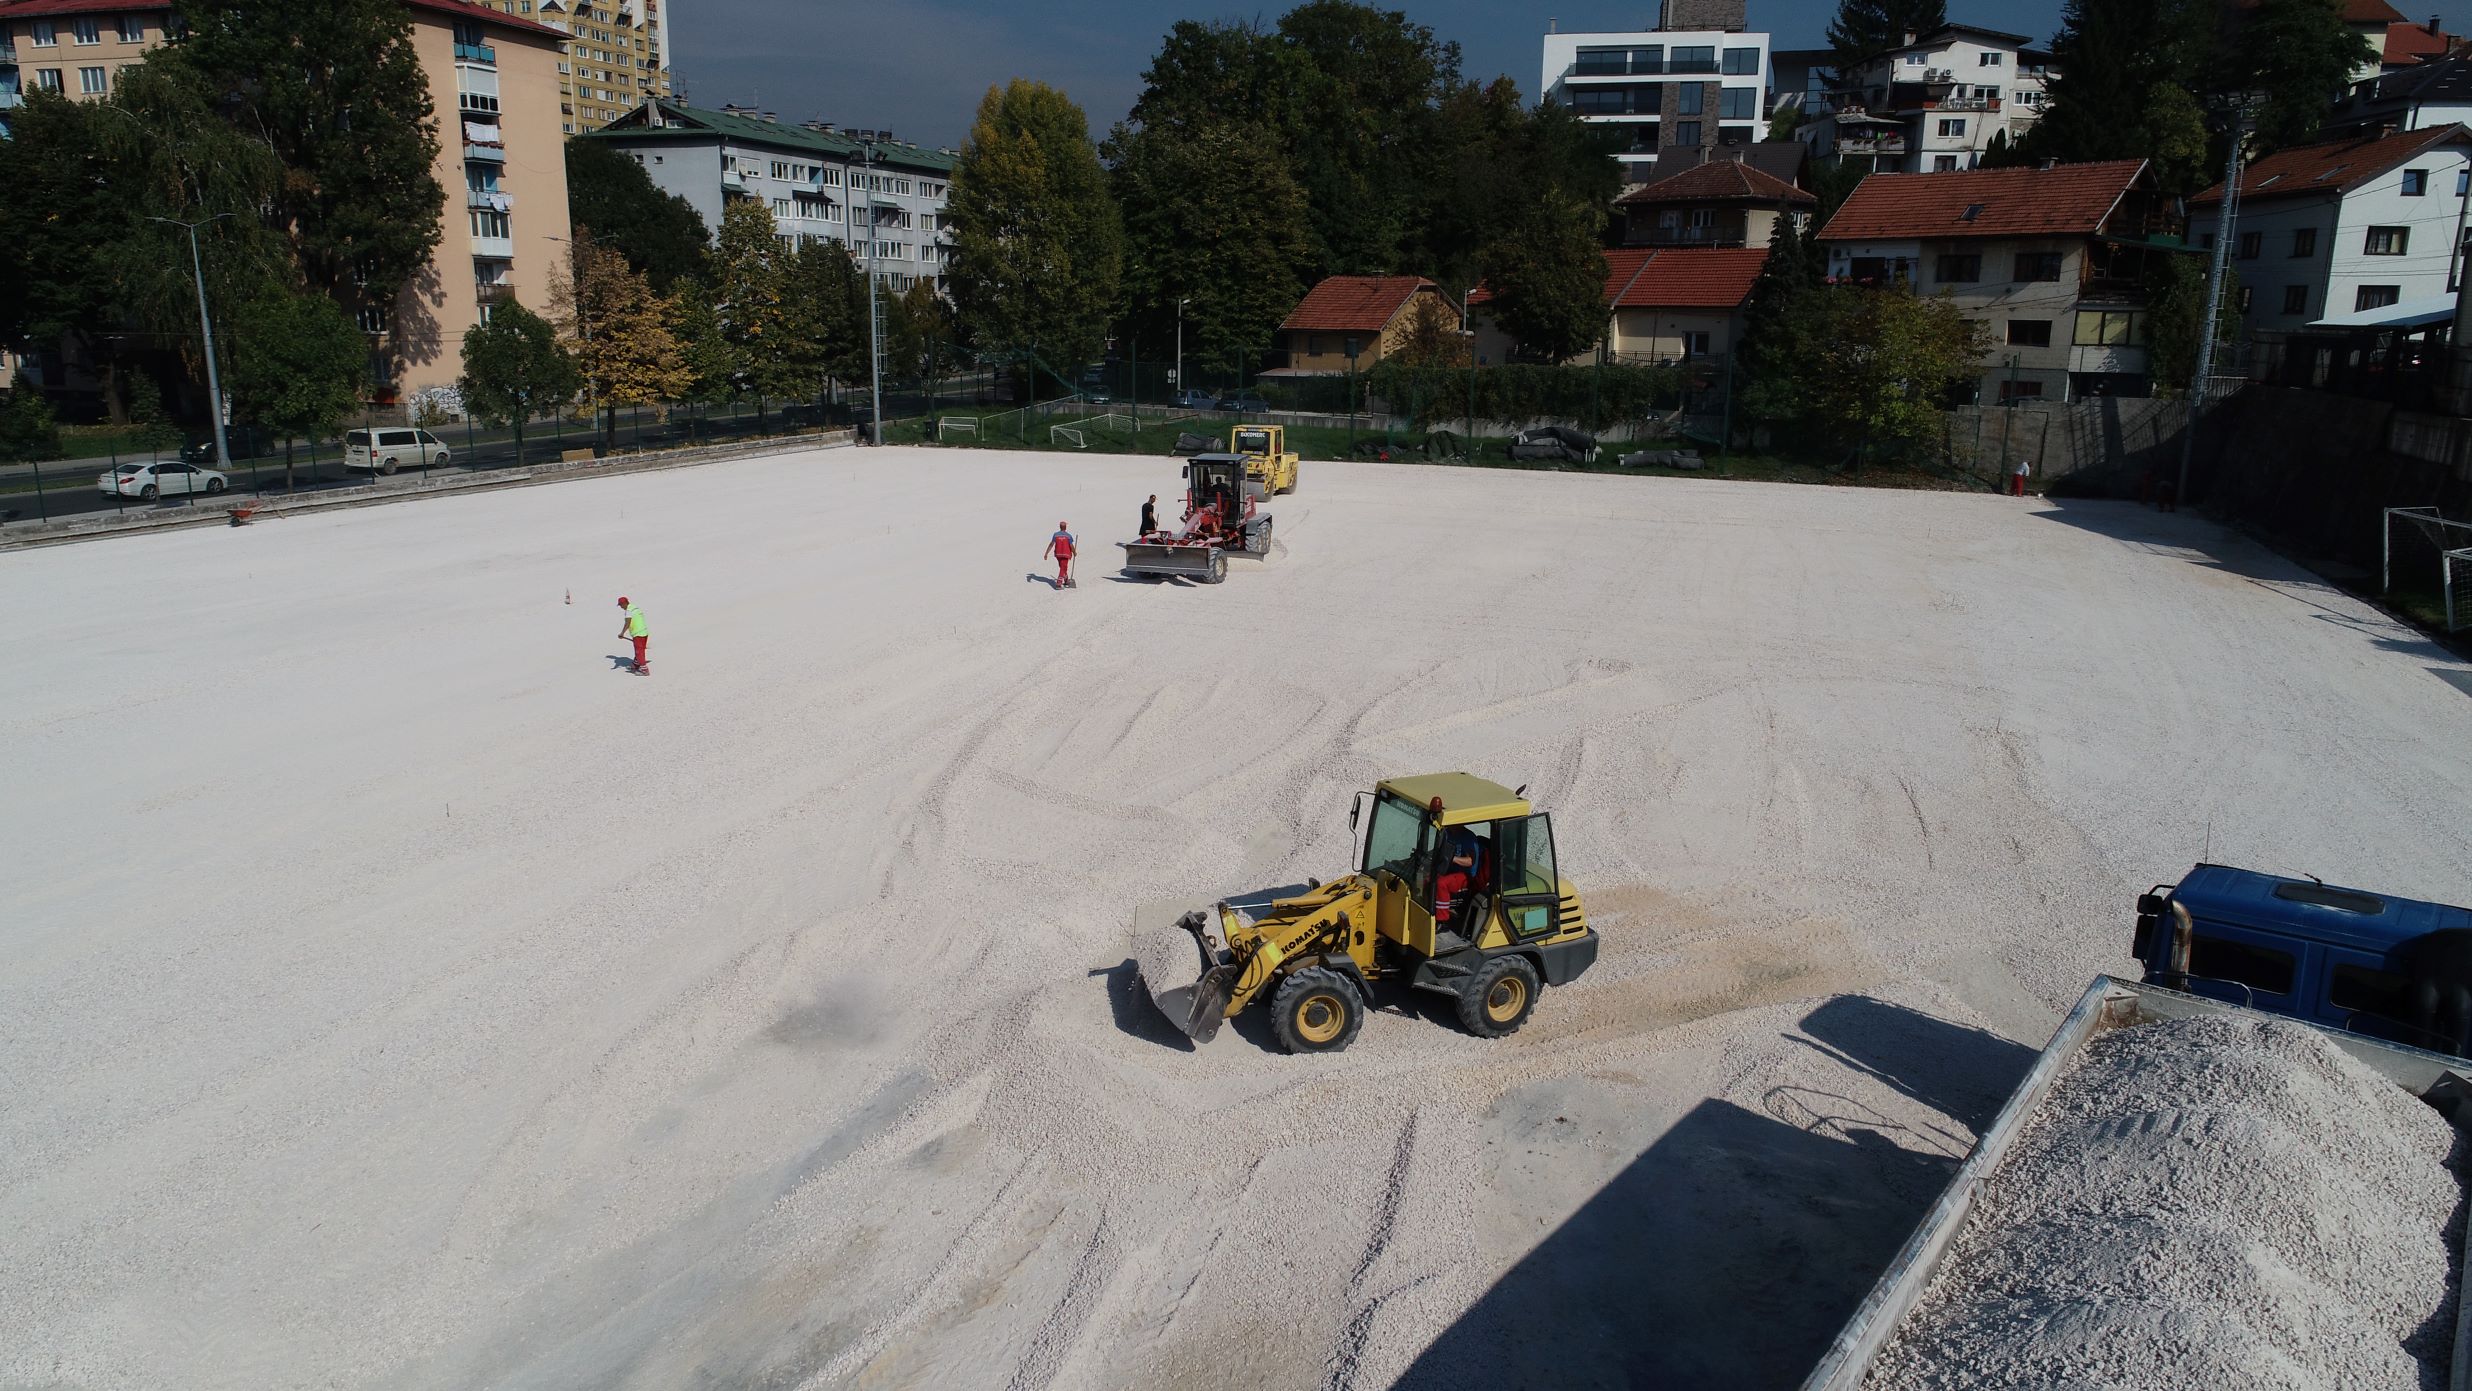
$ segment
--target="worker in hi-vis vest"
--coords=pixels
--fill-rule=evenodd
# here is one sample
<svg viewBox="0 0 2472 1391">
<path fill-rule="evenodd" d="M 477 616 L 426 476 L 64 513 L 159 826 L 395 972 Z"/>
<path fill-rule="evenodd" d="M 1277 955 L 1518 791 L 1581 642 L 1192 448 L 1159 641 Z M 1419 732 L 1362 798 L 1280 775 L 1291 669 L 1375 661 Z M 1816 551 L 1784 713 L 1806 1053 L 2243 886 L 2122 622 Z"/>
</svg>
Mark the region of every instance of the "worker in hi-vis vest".
<svg viewBox="0 0 2472 1391">
<path fill-rule="evenodd" d="M 621 595 L 617 602 L 625 615 L 620 636 L 632 640 L 634 655 L 633 671 L 640 675 L 648 675 L 648 623 L 645 613 L 640 607 L 632 605 L 627 597 Z"/>
</svg>

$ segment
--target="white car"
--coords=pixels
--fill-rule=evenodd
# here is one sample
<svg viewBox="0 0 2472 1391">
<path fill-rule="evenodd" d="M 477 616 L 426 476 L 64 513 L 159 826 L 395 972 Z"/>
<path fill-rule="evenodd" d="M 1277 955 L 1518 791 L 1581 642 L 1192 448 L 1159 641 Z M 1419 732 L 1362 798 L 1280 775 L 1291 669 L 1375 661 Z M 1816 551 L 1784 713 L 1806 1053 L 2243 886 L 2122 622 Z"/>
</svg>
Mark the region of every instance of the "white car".
<svg viewBox="0 0 2472 1391">
<path fill-rule="evenodd" d="M 344 463 L 347 468 L 373 470 L 382 475 L 392 475 L 402 468 L 447 467 L 451 454 L 445 445 L 425 429 L 396 428 L 350 431 L 345 435 L 346 453 Z"/>
<path fill-rule="evenodd" d="M 160 495 L 221 494 L 228 488 L 228 476 L 224 473 L 180 461 L 148 463 L 130 462 L 98 476 L 98 491 L 104 495 L 154 500 Z"/>
</svg>

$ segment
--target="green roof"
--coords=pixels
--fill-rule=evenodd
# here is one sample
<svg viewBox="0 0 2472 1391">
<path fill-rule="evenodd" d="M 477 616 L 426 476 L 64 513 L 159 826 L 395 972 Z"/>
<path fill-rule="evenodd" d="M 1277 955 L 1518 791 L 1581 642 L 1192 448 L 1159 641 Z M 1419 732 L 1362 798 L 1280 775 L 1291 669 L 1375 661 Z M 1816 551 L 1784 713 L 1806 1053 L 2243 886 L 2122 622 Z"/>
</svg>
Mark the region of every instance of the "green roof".
<svg viewBox="0 0 2472 1391">
<path fill-rule="evenodd" d="M 819 132 L 794 123 L 786 124 L 733 113 L 696 108 L 665 101 L 659 103 L 665 119 L 679 124 L 654 127 L 641 124 L 642 107 L 597 131 L 585 132 L 578 138 L 635 139 L 695 139 L 717 135 L 736 142 L 857 162 L 862 156 L 862 142 L 842 134 Z M 878 165 L 949 174 L 956 162 L 952 155 L 906 142 L 878 142 L 875 146 Z"/>
</svg>

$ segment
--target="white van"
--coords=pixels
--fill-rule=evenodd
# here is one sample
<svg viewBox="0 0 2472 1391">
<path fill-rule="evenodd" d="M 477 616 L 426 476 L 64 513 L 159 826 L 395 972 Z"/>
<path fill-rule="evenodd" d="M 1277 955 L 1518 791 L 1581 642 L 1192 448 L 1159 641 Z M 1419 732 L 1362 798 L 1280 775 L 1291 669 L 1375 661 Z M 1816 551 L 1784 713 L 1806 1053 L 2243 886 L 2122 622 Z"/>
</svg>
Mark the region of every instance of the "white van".
<svg viewBox="0 0 2472 1391">
<path fill-rule="evenodd" d="M 345 467 L 356 469 L 371 469 L 380 474 L 392 475 L 402 468 L 444 468 L 450 463 L 450 452 L 437 438 L 424 429 L 395 428 L 348 431 L 345 436 Z"/>
</svg>

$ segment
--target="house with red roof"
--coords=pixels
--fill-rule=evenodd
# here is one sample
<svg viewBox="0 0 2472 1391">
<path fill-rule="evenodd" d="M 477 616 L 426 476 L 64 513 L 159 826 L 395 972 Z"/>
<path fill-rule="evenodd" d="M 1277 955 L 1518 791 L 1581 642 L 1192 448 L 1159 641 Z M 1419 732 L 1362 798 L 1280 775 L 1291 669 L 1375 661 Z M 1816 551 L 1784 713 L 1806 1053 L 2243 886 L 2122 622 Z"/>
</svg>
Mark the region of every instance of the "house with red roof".
<svg viewBox="0 0 2472 1391">
<path fill-rule="evenodd" d="M 1606 327 L 1600 348 L 1573 358 L 1572 362 L 1594 362 L 1601 352 L 1606 360 L 1638 364 L 1666 364 L 1730 352 L 1741 330 L 1742 310 L 1768 254 L 1765 244 L 1752 248 L 1676 247 L 1634 247 L 1607 251 Z M 1481 285 L 1468 296 L 1479 362 L 1500 363 L 1511 359 L 1517 344 L 1485 310 L 1495 297 Z"/>
<path fill-rule="evenodd" d="M 1418 313 L 1443 313 L 1452 332 L 1462 329 L 1459 309 L 1433 281 L 1417 275 L 1333 275 L 1316 284 L 1280 324 L 1277 337 L 1286 365 L 1265 375 L 1326 376 L 1365 371 L 1403 344 Z"/>
<path fill-rule="evenodd" d="M 2091 395 L 2149 395 L 2145 283 L 2155 257 L 2191 255 L 2174 212 L 2142 159 L 2032 168 L 1997 168 L 1921 174 L 1873 174 L 1865 178 L 1818 234 L 1832 279 L 1841 284 L 1908 285 L 1920 294 L 1949 294 L 1964 314 L 1990 329 L 1977 398 L 2072 400 Z"/>
<path fill-rule="evenodd" d="M 2454 291 L 2461 277 L 2468 202 L 2472 202 L 2472 127 L 2450 125 L 2281 149 L 2242 169 L 2230 264 L 2239 279 L 2233 303 L 2249 333 L 2287 333 L 2314 326 L 2374 326 L 2372 320 L 2438 312 L 2451 321 Z M 2211 247 L 2222 221 L 2225 188 L 2220 183 L 2189 200 L 2191 230 L 2199 245 Z"/>
<path fill-rule="evenodd" d="M 1800 225 L 1817 207 L 1817 197 L 1746 162 L 1719 159 L 1691 167 L 1632 189 L 1615 200 L 1615 209 L 1625 219 L 1624 242 L 1630 246 L 1766 247 L 1779 217 L 1793 216 Z"/>
</svg>

